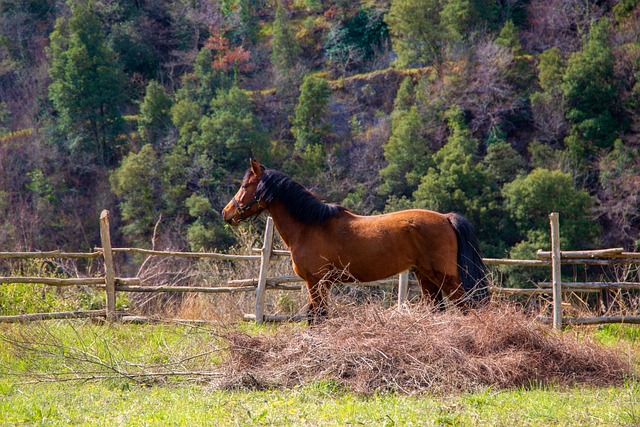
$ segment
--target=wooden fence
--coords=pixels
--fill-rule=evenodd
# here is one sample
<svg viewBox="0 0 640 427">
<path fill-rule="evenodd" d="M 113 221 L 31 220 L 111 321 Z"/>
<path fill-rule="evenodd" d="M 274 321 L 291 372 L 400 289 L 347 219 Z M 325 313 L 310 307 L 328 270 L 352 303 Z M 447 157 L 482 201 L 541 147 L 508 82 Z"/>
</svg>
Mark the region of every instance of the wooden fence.
<svg viewBox="0 0 640 427">
<path fill-rule="evenodd" d="M 91 286 L 106 290 L 106 307 L 102 310 L 97 310 L 26 314 L 10 316 L 0 316 L 0 322 L 17 322 L 33 320 L 91 317 L 102 317 L 112 322 L 128 318 L 116 311 L 116 292 L 162 292 L 185 293 L 189 292 L 212 293 L 256 292 L 255 313 L 245 315 L 245 319 L 258 322 L 295 319 L 300 316 L 273 316 L 265 313 L 265 294 L 268 289 L 301 290 L 301 279 L 297 276 L 268 277 L 269 264 L 274 257 L 290 256 L 289 251 L 273 250 L 274 227 L 272 218 L 267 218 L 262 248 L 253 250 L 259 254 L 235 255 L 216 253 L 159 251 L 135 248 L 113 248 L 111 244 L 109 212 L 105 209 L 100 215 L 100 233 L 102 246 L 89 253 L 68 253 L 60 251 L 42 252 L 0 252 L 0 259 L 95 259 L 102 258 L 104 265 L 104 276 L 81 278 L 23 277 L 0 277 L 0 285 L 12 283 L 30 283 L 54 286 Z M 624 251 L 620 248 L 586 251 L 561 251 L 559 243 L 559 218 L 557 213 L 551 213 L 550 218 L 552 247 L 550 251 L 538 251 L 538 260 L 497 259 L 484 258 L 486 265 L 496 265 L 534 267 L 552 267 L 552 281 L 539 283 L 536 289 L 509 288 L 490 286 L 492 294 L 520 295 L 550 294 L 553 298 L 553 317 L 540 319 L 552 324 L 554 328 L 561 328 L 563 324 L 640 323 L 640 316 L 606 316 L 583 318 L 564 318 L 562 302 L 564 292 L 598 292 L 609 289 L 640 289 L 640 282 L 561 282 L 560 265 L 567 264 L 613 266 L 618 264 L 635 265 L 640 264 L 640 253 Z M 181 286 L 142 286 L 139 278 L 116 278 L 114 259 L 114 253 L 135 253 L 149 256 L 206 259 L 221 261 L 260 261 L 258 277 L 238 280 L 229 280 L 227 286 L 205 287 Z M 398 277 L 374 282 L 352 284 L 362 286 L 394 286 L 398 283 L 398 305 L 403 306 L 407 302 L 409 285 L 416 281 L 409 281 L 409 272 L 403 272 Z"/>
</svg>

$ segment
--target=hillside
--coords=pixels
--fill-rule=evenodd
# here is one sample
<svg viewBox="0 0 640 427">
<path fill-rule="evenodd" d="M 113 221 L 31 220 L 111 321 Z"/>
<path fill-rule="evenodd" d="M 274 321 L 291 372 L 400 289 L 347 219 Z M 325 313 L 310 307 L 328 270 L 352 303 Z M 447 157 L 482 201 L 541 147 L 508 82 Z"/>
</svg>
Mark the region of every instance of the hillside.
<svg viewBox="0 0 640 427">
<path fill-rule="evenodd" d="M 122 244 L 149 246 L 155 228 L 158 246 L 166 248 L 223 249 L 236 242 L 233 233 L 224 227 L 218 213 L 234 192 L 251 156 L 294 177 L 323 198 L 364 214 L 414 207 L 463 213 L 476 227 L 486 256 L 530 256 L 538 247 L 548 247 L 547 213 L 559 210 L 565 249 L 618 245 L 634 251 L 640 244 L 640 8 L 638 0 L 579 1 L 571 0 L 369 0 L 361 2 L 305 0 L 233 0 L 200 2 L 159 0 L 0 0 L 0 250 L 63 248 L 69 250 L 93 247 L 98 241 L 97 218 L 102 208 L 112 210 L 118 239 Z"/>
</svg>

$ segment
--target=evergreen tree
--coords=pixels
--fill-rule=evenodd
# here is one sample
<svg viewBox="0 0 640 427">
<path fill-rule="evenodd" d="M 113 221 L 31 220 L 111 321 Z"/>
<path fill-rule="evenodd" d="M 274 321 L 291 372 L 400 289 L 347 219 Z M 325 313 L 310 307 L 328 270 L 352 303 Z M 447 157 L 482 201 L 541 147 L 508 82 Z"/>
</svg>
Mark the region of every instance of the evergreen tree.
<svg viewBox="0 0 640 427">
<path fill-rule="evenodd" d="M 431 158 L 433 154 L 429 141 L 424 137 L 424 117 L 419 112 L 415 102 L 414 88 L 411 77 L 406 77 L 400 85 L 394 101 L 394 108 L 391 118 L 391 134 L 388 141 L 383 148 L 387 166 L 379 172 L 383 180 L 379 190 L 381 194 L 399 197 L 409 197 L 417 187 L 422 176 L 433 163 Z"/>
<path fill-rule="evenodd" d="M 498 185 L 502 185 L 515 179 L 520 172 L 524 170 L 526 163 L 524 158 L 506 141 L 499 141 L 488 146 L 486 155 L 482 162 L 485 169 L 495 180 Z"/>
<path fill-rule="evenodd" d="M 440 15 L 442 23 L 452 38 L 456 40 L 461 40 L 468 39 L 474 32 L 482 27 L 484 23 L 492 23 L 495 19 L 497 15 L 497 5 L 495 0 L 448 0 L 443 2 L 443 7 Z"/>
<path fill-rule="evenodd" d="M 309 146 L 318 145 L 322 145 L 325 136 L 328 130 L 327 115 L 331 92 L 328 84 L 326 80 L 312 76 L 306 76 L 300 89 L 300 95 L 294 111 L 294 116 L 292 120 L 292 132 L 295 138 L 295 147 L 297 151 L 304 152 Z"/>
<path fill-rule="evenodd" d="M 413 195 L 417 206 L 442 212 L 455 211 L 471 217 L 478 210 L 477 197 L 484 191 L 487 181 L 482 169 L 475 159 L 478 149 L 478 140 L 473 138 L 464 121 L 462 110 L 458 106 L 447 111 L 448 125 L 451 133 L 446 143 L 434 156 L 434 167 L 430 168 L 422 178 L 420 184 Z"/>
<path fill-rule="evenodd" d="M 401 67 L 430 65 L 434 64 L 437 68 L 443 62 L 445 42 L 448 35 L 440 19 L 440 14 L 442 10 L 443 0 L 396 0 L 391 3 L 389 11 L 385 18 L 391 37 L 393 48 L 397 55 L 397 64 Z"/>
<path fill-rule="evenodd" d="M 479 30 L 495 21 L 498 9 L 495 0 L 394 0 L 391 5 L 388 13 L 385 18 L 392 36 L 392 43 L 394 50 L 398 56 L 397 63 L 400 67 L 434 65 L 437 71 L 440 71 L 440 66 L 443 62 L 448 45 L 452 42 L 469 40 Z"/>
<path fill-rule="evenodd" d="M 617 84 L 614 70 L 615 58 L 609 42 L 610 24 L 607 19 L 603 19 L 591 25 L 591 30 L 582 50 L 573 54 L 569 59 L 563 78 L 562 90 L 566 99 L 568 108 L 567 117 L 573 125 L 571 132 L 565 141 L 570 152 L 575 159 L 581 161 L 592 156 L 596 147 L 607 148 L 611 147 L 621 126 L 621 121 L 618 115 L 616 102 L 619 88 Z"/>
<path fill-rule="evenodd" d="M 281 76 L 285 76 L 293 69 L 297 62 L 301 51 L 301 47 L 296 40 L 292 25 L 288 16 L 288 12 L 282 0 L 277 0 L 275 19 L 273 26 L 272 51 L 271 58 L 271 62 L 275 69 Z"/>
<path fill-rule="evenodd" d="M 170 209 L 188 220 L 188 242 L 194 250 L 207 249 L 226 246 L 232 243 L 233 239 L 220 222 L 218 213 L 236 188 L 229 178 L 245 169 L 247 158 L 254 157 L 268 162 L 268 139 L 252 110 L 252 105 L 247 93 L 233 85 L 229 90 L 219 90 L 216 97 L 211 101 L 208 115 L 199 115 L 195 105 L 186 101 L 176 103 L 172 110 L 175 124 L 179 127 L 180 140 L 169 155 L 165 158 L 164 177 L 168 193 L 164 196 Z"/>
<path fill-rule="evenodd" d="M 521 176 L 504 186 L 502 192 L 505 200 L 504 207 L 507 212 L 515 222 L 524 240 L 514 247 L 511 256 L 528 258 L 535 255 L 535 249 L 549 248 L 548 216 L 549 212 L 559 212 L 561 220 L 561 247 L 568 249 L 575 249 L 588 247 L 593 243 L 598 231 L 596 223 L 589 217 L 589 211 L 594 203 L 586 191 L 576 188 L 570 175 L 559 170 L 551 171 L 539 168 L 532 171 L 529 175 Z"/>
<path fill-rule="evenodd" d="M 171 125 L 171 111 L 172 101 L 162 86 L 157 82 L 152 80 L 147 86 L 145 96 L 140 108 L 138 123 L 138 130 L 142 138 L 147 142 L 156 145 L 162 137 L 167 128 Z"/>
<path fill-rule="evenodd" d="M 457 212 L 467 217 L 476 227 L 483 253 L 499 256 L 503 248 L 502 222 L 497 199 L 497 187 L 495 179 L 487 173 L 482 164 L 477 162 L 478 140 L 474 138 L 465 123 L 462 110 L 456 106 L 447 111 L 448 124 L 450 135 L 446 143 L 433 157 L 433 164 L 422 178 L 418 187 L 413 194 L 415 207 L 433 210 L 440 212 Z"/>
<path fill-rule="evenodd" d="M 107 166 L 115 163 L 120 154 L 120 143 L 118 136 L 122 129 L 123 122 L 120 111 L 125 98 L 123 88 L 124 76 L 113 52 L 106 43 L 100 20 L 92 9 L 92 2 L 72 1 L 71 6 L 72 16 L 67 20 L 63 18 L 59 19 L 52 34 L 50 47 L 51 65 L 50 71 L 52 82 L 49 88 L 49 95 L 59 115 L 59 120 L 65 132 L 73 138 L 70 148 L 72 153 L 80 156 L 89 155 L 89 159 L 83 162 L 95 162 Z"/>
<path fill-rule="evenodd" d="M 145 144 L 138 153 L 132 152 L 125 157 L 119 167 L 110 174 L 110 181 L 113 192 L 120 199 L 119 206 L 124 224 L 123 232 L 130 242 L 140 245 L 148 245 L 153 232 L 154 225 L 158 217 L 160 208 L 157 204 L 160 199 L 159 162 L 156 154 L 151 144 Z"/>
<path fill-rule="evenodd" d="M 300 88 L 300 94 L 294 110 L 291 132 L 295 138 L 294 153 L 299 160 L 296 164 L 289 165 L 295 174 L 301 177 L 316 176 L 323 167 L 326 156 L 325 141 L 329 130 L 328 117 L 328 109 L 331 98 L 330 88 L 326 80 L 309 75 L 304 80 Z"/>
<path fill-rule="evenodd" d="M 234 85 L 229 91 L 221 90 L 211 102 L 210 108 L 211 114 L 200 119 L 199 128 L 199 136 L 189 147 L 190 152 L 202 159 L 202 166 L 217 169 L 222 168 L 227 171 L 243 170 L 248 158 L 259 158 L 267 163 L 268 139 L 266 134 L 260 127 L 259 122 L 253 112 L 251 101 L 246 92 Z M 216 173 L 224 173 L 220 171 Z"/>
<path fill-rule="evenodd" d="M 507 48 L 511 49 L 514 55 L 518 55 L 522 53 L 522 47 L 519 39 L 518 30 L 514 23 L 510 20 L 506 22 L 501 30 L 498 38 L 496 38 L 496 44 L 503 46 Z"/>
<path fill-rule="evenodd" d="M 530 98 L 536 126 L 539 131 L 538 138 L 550 143 L 558 143 L 563 139 L 566 134 L 568 127 L 565 117 L 566 104 L 564 96 L 562 92 L 562 82 L 563 76 L 566 66 L 559 49 L 554 47 L 543 52 L 539 55 L 538 72 L 538 80 L 542 91 L 532 93 Z"/>
<path fill-rule="evenodd" d="M 368 60 L 374 57 L 376 50 L 380 50 L 388 38 L 388 30 L 380 13 L 368 8 L 361 7 L 356 14 L 340 21 L 332 25 L 324 45 L 326 57 L 333 63 L 335 67 L 340 67 L 343 73 L 352 69 L 358 69 Z"/>
</svg>

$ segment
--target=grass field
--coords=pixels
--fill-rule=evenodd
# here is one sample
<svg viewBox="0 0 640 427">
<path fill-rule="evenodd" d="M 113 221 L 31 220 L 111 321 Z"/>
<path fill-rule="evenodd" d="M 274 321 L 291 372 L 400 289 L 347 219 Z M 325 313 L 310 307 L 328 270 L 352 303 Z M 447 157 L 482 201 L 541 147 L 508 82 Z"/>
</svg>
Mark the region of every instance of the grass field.
<svg viewBox="0 0 640 427">
<path fill-rule="evenodd" d="M 120 325 L 107 326 L 84 321 L 52 321 L 43 323 L 0 325 L 0 425 L 87 425 L 134 426 L 211 425 L 222 426 L 285 425 L 464 426 L 545 426 L 550 425 L 583 426 L 640 426 L 640 383 L 632 378 L 622 385 L 602 387 L 545 385 L 498 390 L 490 387 L 472 392 L 407 395 L 391 392 L 358 395 L 333 381 L 319 381 L 283 390 L 222 390 L 212 385 L 225 349 L 224 334 L 231 330 L 251 334 L 285 333 L 307 327 L 300 325 L 263 326 L 243 325 L 210 328 L 181 325 Z M 640 327 L 618 325 L 567 331 L 581 339 L 592 338 L 631 357 L 640 350 Z"/>
</svg>

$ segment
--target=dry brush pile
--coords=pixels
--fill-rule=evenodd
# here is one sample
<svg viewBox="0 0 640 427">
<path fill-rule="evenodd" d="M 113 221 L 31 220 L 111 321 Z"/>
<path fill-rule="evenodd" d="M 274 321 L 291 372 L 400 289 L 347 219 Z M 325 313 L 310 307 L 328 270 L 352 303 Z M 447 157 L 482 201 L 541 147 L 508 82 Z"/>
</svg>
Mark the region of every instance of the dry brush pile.
<svg viewBox="0 0 640 427">
<path fill-rule="evenodd" d="M 557 334 L 511 306 L 498 304 L 464 315 L 453 311 L 439 312 L 431 308 L 414 308 L 401 312 L 376 305 L 344 308 L 327 321 L 313 327 L 256 336 L 235 332 L 227 334 L 229 346 L 220 388 L 257 388 L 290 387 L 318 380 L 333 380 L 355 392 L 371 393 L 377 390 L 392 390 L 404 393 L 470 391 L 486 387 L 503 388 L 552 384 L 568 385 L 577 384 L 602 385 L 619 384 L 634 374 L 632 362 L 609 349 L 605 349 L 592 342 L 580 342 L 569 334 Z"/>
</svg>

